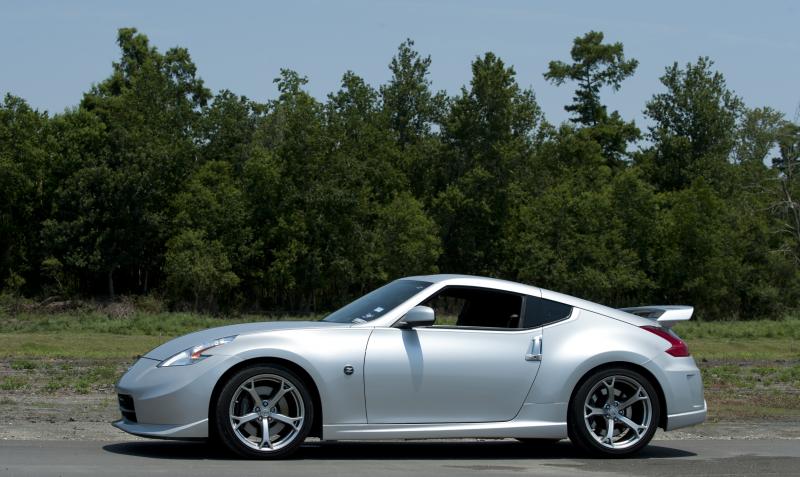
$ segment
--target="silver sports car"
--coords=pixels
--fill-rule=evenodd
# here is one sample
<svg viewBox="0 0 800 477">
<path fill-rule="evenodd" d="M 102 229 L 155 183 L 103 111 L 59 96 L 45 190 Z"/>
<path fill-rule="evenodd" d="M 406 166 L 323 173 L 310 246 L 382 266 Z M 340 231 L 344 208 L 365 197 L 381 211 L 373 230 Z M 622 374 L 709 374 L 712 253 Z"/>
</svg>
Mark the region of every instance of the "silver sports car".
<svg viewBox="0 0 800 477">
<path fill-rule="evenodd" d="M 310 435 L 326 440 L 454 438 L 513 438 L 532 443 L 568 439 L 588 453 L 619 457 L 638 451 L 650 441 L 658 427 L 669 430 L 704 422 L 706 412 L 701 375 L 685 344 L 669 327 L 692 316 L 691 306 L 656 306 L 616 309 L 536 287 L 495 279 L 455 275 L 432 275 L 398 279 L 358 299 L 317 322 L 278 322 L 231 325 L 193 333 L 169 341 L 146 354 L 127 371 L 117 386 L 122 419 L 113 424 L 119 429 L 140 436 L 170 439 L 212 439 L 245 457 L 276 458 L 288 456 Z"/>
</svg>

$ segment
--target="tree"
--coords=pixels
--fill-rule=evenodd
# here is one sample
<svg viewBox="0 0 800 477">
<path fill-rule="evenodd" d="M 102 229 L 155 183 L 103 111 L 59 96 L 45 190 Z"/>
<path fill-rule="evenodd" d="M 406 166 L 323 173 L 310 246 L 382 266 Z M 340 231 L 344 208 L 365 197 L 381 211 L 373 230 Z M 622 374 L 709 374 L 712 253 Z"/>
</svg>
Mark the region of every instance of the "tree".
<svg viewBox="0 0 800 477">
<path fill-rule="evenodd" d="M 782 113 L 768 107 L 750 109 L 744 108 L 736 134 L 736 139 L 733 154 L 733 161 L 737 164 L 758 164 L 762 166 L 766 165 L 772 151 L 777 145 L 781 131 L 786 122 Z"/>
<path fill-rule="evenodd" d="M 780 250 L 790 257 L 796 264 L 800 264 L 800 125 L 786 121 L 782 126 L 778 133 L 779 156 L 773 159 L 773 166 L 778 172 L 777 190 L 771 207 L 780 220 L 778 232 L 784 237 Z"/>
<path fill-rule="evenodd" d="M 606 118 L 606 108 L 600 101 L 599 95 L 601 87 L 608 86 L 615 91 L 619 90 L 623 81 L 634 73 L 638 63 L 636 59 L 625 60 L 623 45 L 619 42 L 612 44 L 603 44 L 604 33 L 591 30 L 583 36 L 575 38 L 571 52 L 573 63 L 569 64 L 559 61 L 551 61 L 544 77 L 559 86 L 568 80 L 576 81 L 578 85 L 571 105 L 565 106 L 565 110 L 574 113 L 573 121 L 584 126 L 596 126 Z"/>
<path fill-rule="evenodd" d="M 176 236 L 186 230 L 202 231 L 206 239 L 219 242 L 227 259 L 239 277 L 243 277 L 248 274 L 251 262 L 255 257 L 258 244 L 253 235 L 247 202 L 233 175 L 233 168 L 228 162 L 212 161 L 205 164 L 188 179 L 183 191 L 175 195 L 173 205 L 175 217 L 172 229 L 176 231 Z"/>
<path fill-rule="evenodd" d="M 652 236 L 649 232 L 655 221 L 655 208 L 652 191 L 634 172 L 625 170 L 615 175 L 606 162 L 599 144 L 586 134 L 570 125 L 562 125 L 536 153 L 532 167 L 535 173 L 523 174 L 511 185 L 510 212 L 502 230 L 500 248 L 504 252 L 503 276 L 618 306 L 638 302 L 649 295 L 654 284 L 646 273 Z"/>
<path fill-rule="evenodd" d="M 572 104 L 565 106 L 566 111 L 573 113 L 571 121 L 589 130 L 591 137 L 600 144 L 610 165 L 620 165 L 629 143 L 638 139 L 641 133 L 633 122 L 625 122 L 616 110 L 608 115 L 606 106 L 600 101 L 600 92 L 603 87 L 611 87 L 615 92 L 619 90 L 623 81 L 634 74 L 638 64 L 637 59 L 625 59 L 623 43 L 603 44 L 604 33 L 595 31 L 591 31 L 580 37 L 575 38 L 571 52 L 573 63 L 569 64 L 559 61 L 551 61 L 544 77 L 558 86 L 562 85 L 568 80 L 577 82 Z"/>
<path fill-rule="evenodd" d="M 102 149 L 77 153 L 91 158 L 90 164 L 66 178 L 60 194 L 58 211 L 49 222 L 49 236 L 58 238 L 66 264 L 88 272 L 105 274 L 108 294 L 113 297 L 115 293 L 114 272 L 124 270 L 128 287 L 144 291 L 148 288 L 150 272 L 157 272 L 163 256 L 164 243 L 169 235 L 169 220 L 165 209 L 171 197 L 195 168 L 195 140 L 193 136 L 202 107 L 210 97 L 186 49 L 173 48 L 162 54 L 149 45 L 147 37 L 130 28 L 119 29 L 118 43 L 122 53 L 120 61 L 114 63 L 112 76 L 96 85 L 84 96 L 80 109 L 94 115 L 102 125 L 104 132 Z"/>
<path fill-rule="evenodd" d="M 39 234 L 39 223 L 46 211 L 45 184 L 47 172 L 48 116 L 31 109 L 25 101 L 12 95 L 6 95 L 0 107 L 0 283 L 4 283 L 8 288 L 18 292 L 28 280 L 37 283 L 38 267 L 37 258 Z"/>
<path fill-rule="evenodd" d="M 194 310 L 198 310 L 201 304 L 208 306 L 216 305 L 215 297 L 225 293 L 239 283 L 239 279 L 231 269 L 231 264 L 224 250 L 224 246 L 217 240 L 208 240 L 203 232 L 195 230 L 188 229 L 169 240 L 166 245 L 165 267 L 166 281 L 167 288 L 172 292 L 172 296 L 179 297 L 191 296 Z"/>
<path fill-rule="evenodd" d="M 243 96 L 239 96 L 227 90 L 222 90 L 203 109 L 196 126 L 199 137 L 199 155 L 204 162 L 211 161 L 225 161 L 232 165 L 236 174 L 241 176 L 244 165 L 250 158 L 253 151 L 253 143 L 258 123 L 263 117 L 266 111 L 265 106 L 255 102 Z"/>
<path fill-rule="evenodd" d="M 438 269 L 436 265 L 442 251 L 436 223 L 425 212 L 420 202 L 406 191 L 398 194 L 388 203 L 377 209 L 375 242 L 372 249 L 376 251 L 375 262 L 370 264 L 374 269 L 374 282 L 379 283 L 405 276 L 436 273 Z"/>
<path fill-rule="evenodd" d="M 389 66 L 392 75 L 388 83 L 380 87 L 380 95 L 382 112 L 386 117 L 388 129 L 394 136 L 399 152 L 392 159 L 408 179 L 410 189 L 416 198 L 428 202 L 433 193 L 433 179 L 430 174 L 430 169 L 433 164 L 432 158 L 438 156 L 441 143 L 433 127 L 440 124 L 447 108 L 447 98 L 444 92 L 433 93 L 429 76 L 431 61 L 430 56 L 422 57 L 414 48 L 414 41 L 406 40 L 399 47 Z"/>
<path fill-rule="evenodd" d="M 431 134 L 431 126 L 441 119 L 446 100 L 444 92 L 433 93 L 430 88 L 429 70 L 431 65 L 431 56 L 422 57 L 413 48 L 415 43 L 409 39 L 400 45 L 389 66 L 392 76 L 387 84 L 380 87 L 383 108 L 389 118 L 389 126 L 396 135 L 397 143 L 403 148 L 417 143 Z"/>
<path fill-rule="evenodd" d="M 79 105 L 53 117 L 32 109 L 21 99 L 8 94 L 0 105 L 0 282 L 3 294 L 110 296 L 159 290 L 174 306 L 208 310 L 328 311 L 395 277 L 444 271 L 483 274 L 524 281 L 617 306 L 659 302 L 694 304 L 700 319 L 776 317 L 795 309 L 800 301 L 800 127 L 770 108 L 747 108 L 707 57 L 686 65 L 667 67 L 661 79 L 664 88 L 647 101 L 648 141 L 634 150 L 640 131 L 602 101 L 605 90 L 617 91 L 634 72 L 638 62 L 625 57 L 622 43 L 606 43 L 602 33 L 592 31 L 574 40 L 570 62 L 552 61 L 544 78 L 558 85 L 575 83 L 569 120 L 555 127 L 546 122 L 532 90 L 519 87 L 514 69 L 490 52 L 473 60 L 470 82 L 452 97 L 434 90 L 429 76 L 432 59 L 417 52 L 411 39 L 402 43 L 389 64 L 390 80 L 375 86 L 348 70 L 337 89 L 320 100 L 308 93 L 306 77 L 285 68 L 275 80 L 279 97 L 262 104 L 224 89 L 212 98 L 185 48 L 158 50 L 134 29 L 120 29 L 117 40 L 121 52 L 109 76 L 92 86 Z"/>
<path fill-rule="evenodd" d="M 514 177 L 528 167 L 530 155 L 534 147 L 537 130 L 544 120 L 532 90 L 522 90 L 516 82 L 514 69 L 505 65 L 502 60 L 489 52 L 472 63 L 473 76 L 469 89 L 463 87 L 460 95 L 454 100 L 443 125 L 442 137 L 444 144 L 436 173 L 439 179 L 435 190 L 439 191 L 432 203 L 433 213 L 441 229 L 444 254 L 439 265 L 442 270 L 490 274 L 499 269 L 498 242 L 499 234 L 508 213 L 508 185 Z"/>
<path fill-rule="evenodd" d="M 696 63 L 680 68 L 677 63 L 667 68 L 661 80 L 667 91 L 655 95 L 646 105 L 645 114 L 654 124 L 649 127 L 648 139 L 653 143 L 644 165 L 650 172 L 652 181 L 662 190 L 675 190 L 689 187 L 694 177 L 702 176 L 711 186 L 720 186 L 726 181 L 725 176 L 736 141 L 737 124 L 742 113 L 743 104 L 740 98 L 727 88 L 723 75 L 712 70 L 713 62 L 706 57 L 700 57 Z"/>
</svg>

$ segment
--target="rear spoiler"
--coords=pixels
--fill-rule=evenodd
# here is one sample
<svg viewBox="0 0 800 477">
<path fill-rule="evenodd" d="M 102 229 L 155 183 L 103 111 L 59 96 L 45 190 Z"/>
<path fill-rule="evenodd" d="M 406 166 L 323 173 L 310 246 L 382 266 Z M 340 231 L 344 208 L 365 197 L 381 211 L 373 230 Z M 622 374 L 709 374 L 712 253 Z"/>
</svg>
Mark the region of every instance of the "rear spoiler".
<svg viewBox="0 0 800 477">
<path fill-rule="evenodd" d="M 622 308 L 619 310 L 646 318 L 653 319 L 663 326 L 669 328 L 679 322 L 689 320 L 693 314 L 693 306 L 671 305 L 665 306 L 649 306 Z"/>
</svg>

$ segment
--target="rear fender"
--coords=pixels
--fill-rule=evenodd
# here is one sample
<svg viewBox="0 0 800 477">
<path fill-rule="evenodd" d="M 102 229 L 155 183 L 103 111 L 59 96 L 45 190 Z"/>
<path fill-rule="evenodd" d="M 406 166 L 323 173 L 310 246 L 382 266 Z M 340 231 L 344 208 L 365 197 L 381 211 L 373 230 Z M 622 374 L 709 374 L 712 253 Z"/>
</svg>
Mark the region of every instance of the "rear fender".
<svg viewBox="0 0 800 477">
<path fill-rule="evenodd" d="M 541 367 L 526 402 L 533 403 L 567 403 L 575 387 L 583 376 L 592 369 L 610 363 L 629 363 L 642 366 L 663 350 L 663 339 L 624 322 L 585 310 L 575 309 L 572 317 L 568 320 L 547 326 L 543 330 Z"/>
</svg>

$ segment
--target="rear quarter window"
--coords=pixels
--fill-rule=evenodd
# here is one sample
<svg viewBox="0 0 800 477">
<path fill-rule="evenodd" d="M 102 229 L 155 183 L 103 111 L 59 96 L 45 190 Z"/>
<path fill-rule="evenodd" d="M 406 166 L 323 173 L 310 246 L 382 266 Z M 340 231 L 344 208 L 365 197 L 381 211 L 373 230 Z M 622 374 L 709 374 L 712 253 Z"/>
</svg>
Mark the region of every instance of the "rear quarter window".
<svg viewBox="0 0 800 477">
<path fill-rule="evenodd" d="M 539 327 L 568 318 L 571 314 L 572 310 L 572 306 L 557 302 L 537 297 L 527 296 L 525 302 L 524 316 L 521 328 L 534 328 Z"/>
</svg>

